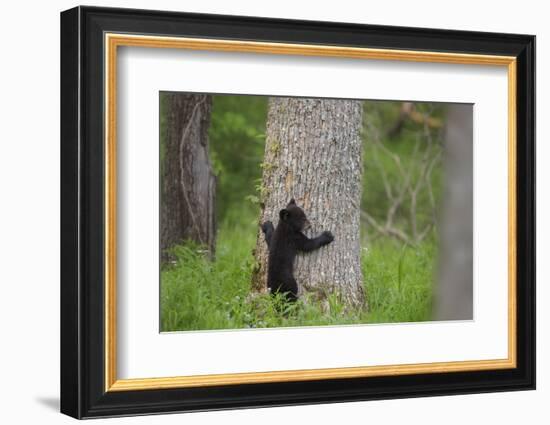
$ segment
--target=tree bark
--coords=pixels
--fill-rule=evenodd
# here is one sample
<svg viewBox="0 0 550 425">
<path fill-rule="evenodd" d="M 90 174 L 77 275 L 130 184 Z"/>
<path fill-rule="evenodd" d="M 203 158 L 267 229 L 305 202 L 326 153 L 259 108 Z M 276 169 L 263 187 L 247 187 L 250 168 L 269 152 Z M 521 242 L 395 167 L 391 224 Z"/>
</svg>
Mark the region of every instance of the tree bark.
<svg viewBox="0 0 550 425">
<path fill-rule="evenodd" d="M 440 237 L 441 250 L 439 264 L 439 278 L 436 290 L 435 316 L 436 320 L 464 320 L 473 319 L 473 109 L 471 105 L 461 105 L 457 104 L 448 106 L 446 133 L 445 138 L 445 186 Z"/>
<path fill-rule="evenodd" d="M 271 98 L 269 103 L 262 185 L 260 194 L 262 210 L 260 216 L 260 224 L 270 219 L 276 226 L 280 209 L 284 208 L 292 197 L 303 208 L 313 227 L 305 234 L 311 237 L 329 229 L 335 236 L 334 242 L 314 252 L 298 255 L 294 267 L 294 275 L 298 283 L 300 296 L 305 290 L 318 294 L 337 293 L 348 306 L 365 306 L 360 259 L 360 209 L 362 166 L 361 154 L 362 146 L 360 134 L 362 123 L 362 103 L 357 101 L 286 98 Z M 266 289 L 267 259 L 267 249 L 263 234 L 259 231 L 255 252 L 257 267 L 253 276 L 253 286 L 257 291 Z"/>
<path fill-rule="evenodd" d="M 210 120 L 212 100 L 209 95 L 203 95 L 176 93 L 167 93 L 166 110 L 167 115 L 161 185 L 161 260 L 166 261 L 171 258 L 167 249 L 188 239 L 200 243 L 212 256 L 214 252 L 216 223 L 215 218 L 215 197 L 216 181 L 210 162 L 208 152 L 208 129 Z"/>
</svg>

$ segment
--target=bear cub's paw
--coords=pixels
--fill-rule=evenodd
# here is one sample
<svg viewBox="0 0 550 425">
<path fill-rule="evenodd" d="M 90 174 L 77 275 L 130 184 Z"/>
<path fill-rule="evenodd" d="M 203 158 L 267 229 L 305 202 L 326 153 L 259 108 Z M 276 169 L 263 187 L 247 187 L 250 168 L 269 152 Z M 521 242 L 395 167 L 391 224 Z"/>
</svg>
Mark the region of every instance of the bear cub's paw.
<svg viewBox="0 0 550 425">
<path fill-rule="evenodd" d="M 332 232 L 328 231 L 323 231 L 321 235 L 322 239 L 321 243 L 322 245 L 326 245 L 330 243 L 334 240 L 334 236 L 333 236 Z"/>
<path fill-rule="evenodd" d="M 271 228 L 273 228 L 273 225 L 271 221 L 267 221 L 261 225 L 261 228 L 263 233 L 267 233 L 267 231 Z"/>
</svg>

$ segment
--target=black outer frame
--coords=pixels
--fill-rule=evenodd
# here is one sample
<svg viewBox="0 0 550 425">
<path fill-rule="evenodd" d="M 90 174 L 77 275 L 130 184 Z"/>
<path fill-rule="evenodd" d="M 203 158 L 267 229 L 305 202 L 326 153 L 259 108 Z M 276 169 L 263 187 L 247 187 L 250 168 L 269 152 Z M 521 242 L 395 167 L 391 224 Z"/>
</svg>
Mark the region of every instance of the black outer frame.
<svg viewBox="0 0 550 425">
<path fill-rule="evenodd" d="M 519 390 L 535 388 L 535 36 L 349 24 L 110 8 L 79 7 L 61 12 L 61 413 L 80 418 L 283 405 L 289 405 Z M 516 56 L 517 63 L 517 368 L 508 370 L 422 374 L 415 375 L 236 385 L 198 388 L 113 392 L 104 392 L 104 146 L 104 69 L 103 32 L 113 32 L 360 47 Z"/>
</svg>

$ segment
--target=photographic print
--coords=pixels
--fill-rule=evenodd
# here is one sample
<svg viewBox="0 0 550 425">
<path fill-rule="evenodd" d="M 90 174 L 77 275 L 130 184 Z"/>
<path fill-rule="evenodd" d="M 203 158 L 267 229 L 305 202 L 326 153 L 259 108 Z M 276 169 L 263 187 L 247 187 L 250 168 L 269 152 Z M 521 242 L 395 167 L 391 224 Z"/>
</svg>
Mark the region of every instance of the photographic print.
<svg viewBox="0 0 550 425">
<path fill-rule="evenodd" d="M 160 314 L 161 332 L 288 327 L 348 325 L 473 319 L 472 105 L 447 103 L 160 92 Z"/>
<path fill-rule="evenodd" d="M 535 382 L 535 203 L 534 100 L 535 38 L 529 35 L 473 32 L 154 11 L 83 7 L 64 11 L 61 16 L 61 412 L 79 418 L 148 414 L 534 389 Z"/>
</svg>

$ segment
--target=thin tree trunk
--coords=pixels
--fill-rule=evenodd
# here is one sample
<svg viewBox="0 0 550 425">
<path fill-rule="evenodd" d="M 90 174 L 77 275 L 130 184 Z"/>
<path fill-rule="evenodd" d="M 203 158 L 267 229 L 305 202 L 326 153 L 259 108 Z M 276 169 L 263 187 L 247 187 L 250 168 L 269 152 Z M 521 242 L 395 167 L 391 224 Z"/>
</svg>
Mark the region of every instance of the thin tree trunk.
<svg viewBox="0 0 550 425">
<path fill-rule="evenodd" d="M 436 291 L 435 316 L 437 320 L 464 320 L 473 318 L 473 133 L 473 109 L 471 105 L 458 105 L 449 105 L 445 141 L 445 189 L 442 215 L 441 236 L 441 251 L 439 263 L 439 283 Z"/>
<path fill-rule="evenodd" d="M 298 205 L 303 208 L 312 225 L 312 229 L 307 232 L 308 236 L 315 236 L 325 230 L 330 230 L 335 236 L 335 242 L 316 251 L 298 256 L 294 266 L 294 275 L 299 285 L 299 294 L 305 291 L 312 291 L 318 294 L 337 293 L 348 306 L 365 306 L 360 259 L 360 206 L 362 165 L 360 132 L 362 124 L 362 103 L 357 101 L 284 98 L 271 98 L 269 104 L 263 177 L 261 193 L 262 207 L 260 223 L 270 220 L 276 225 L 279 210 L 285 207 L 291 198 L 295 198 Z M 258 266 L 253 277 L 253 285 L 256 290 L 266 289 L 267 250 L 263 235 L 259 232 L 255 253 Z"/>
<path fill-rule="evenodd" d="M 215 244 L 215 196 L 216 182 L 208 156 L 208 130 L 210 119 L 212 101 L 210 95 L 202 95 L 178 93 L 166 93 L 166 114 L 167 114 L 161 185 L 162 192 L 161 207 L 161 257 L 164 262 L 170 258 L 168 251 L 171 247 L 188 239 L 195 241 L 205 247 L 213 255 Z"/>
</svg>

